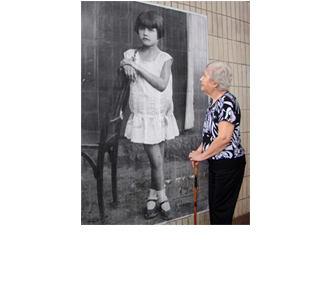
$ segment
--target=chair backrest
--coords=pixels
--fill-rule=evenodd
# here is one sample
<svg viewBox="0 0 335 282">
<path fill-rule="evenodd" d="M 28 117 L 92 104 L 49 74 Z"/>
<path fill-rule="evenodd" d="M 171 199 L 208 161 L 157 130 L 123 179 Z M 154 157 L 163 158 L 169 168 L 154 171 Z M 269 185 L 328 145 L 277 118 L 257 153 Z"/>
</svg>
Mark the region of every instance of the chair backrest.
<svg viewBox="0 0 335 282">
<path fill-rule="evenodd" d="M 92 108 L 96 113 L 98 127 L 91 129 L 81 128 L 81 139 L 82 147 L 92 148 L 101 145 L 106 145 L 108 146 L 111 141 L 115 142 L 120 133 L 123 118 L 123 114 L 128 103 L 130 82 L 122 70 L 118 70 L 118 74 L 113 80 L 113 85 L 109 91 L 98 90 L 97 95 L 97 107 Z"/>
<path fill-rule="evenodd" d="M 117 77 L 114 80 L 113 86 L 113 91 L 107 93 L 108 97 L 105 98 L 106 104 L 100 106 L 101 128 L 100 143 L 108 143 L 114 141 L 119 135 L 123 118 L 123 114 L 128 103 L 130 82 L 122 70 L 120 70 Z"/>
</svg>

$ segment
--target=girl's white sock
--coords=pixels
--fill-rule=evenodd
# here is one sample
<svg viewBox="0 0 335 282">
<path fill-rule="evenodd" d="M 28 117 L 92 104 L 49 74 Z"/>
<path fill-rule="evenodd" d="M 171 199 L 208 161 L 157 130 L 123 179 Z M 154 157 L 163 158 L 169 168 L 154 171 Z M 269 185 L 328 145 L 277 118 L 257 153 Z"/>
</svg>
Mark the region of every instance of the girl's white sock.
<svg viewBox="0 0 335 282">
<path fill-rule="evenodd" d="M 148 199 L 155 199 L 153 200 L 157 199 L 157 191 L 153 189 L 149 189 L 149 194 Z M 151 210 L 154 209 L 154 208 L 156 204 L 156 202 L 154 201 L 148 201 L 147 204 L 147 209 Z"/>
<path fill-rule="evenodd" d="M 165 189 L 161 189 L 163 190 L 157 191 L 158 199 L 159 203 L 161 203 L 167 200 L 168 200 L 168 199 L 165 193 Z M 164 211 L 166 211 L 170 210 L 170 206 L 169 202 L 166 202 L 161 205 L 161 206 Z"/>
</svg>

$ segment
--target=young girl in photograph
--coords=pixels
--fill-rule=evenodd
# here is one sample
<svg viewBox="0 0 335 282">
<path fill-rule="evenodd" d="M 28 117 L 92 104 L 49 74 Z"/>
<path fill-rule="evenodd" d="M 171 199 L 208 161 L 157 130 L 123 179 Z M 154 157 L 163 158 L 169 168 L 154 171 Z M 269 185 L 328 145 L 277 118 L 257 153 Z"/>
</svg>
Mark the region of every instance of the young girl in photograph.
<svg viewBox="0 0 335 282">
<path fill-rule="evenodd" d="M 120 64 L 123 68 L 127 77 L 131 80 L 130 89 L 129 105 L 131 113 L 126 126 L 125 136 L 134 143 L 142 143 L 150 161 L 151 171 L 151 187 L 149 191 L 145 216 L 148 219 L 153 218 L 158 214 L 156 202 L 158 201 L 162 218 L 166 220 L 171 219 L 171 208 L 166 195 L 164 184 L 164 152 L 165 140 L 172 139 L 179 135 L 179 131 L 173 111 L 172 88 L 172 79 L 171 66 L 173 62 L 173 58 L 168 54 L 160 50 L 157 45 L 159 39 L 164 36 L 164 21 L 159 13 L 152 11 L 148 11 L 140 14 L 136 20 L 134 30 L 138 35 L 143 44 L 140 48 L 127 50 L 124 54 L 124 58 Z"/>
</svg>

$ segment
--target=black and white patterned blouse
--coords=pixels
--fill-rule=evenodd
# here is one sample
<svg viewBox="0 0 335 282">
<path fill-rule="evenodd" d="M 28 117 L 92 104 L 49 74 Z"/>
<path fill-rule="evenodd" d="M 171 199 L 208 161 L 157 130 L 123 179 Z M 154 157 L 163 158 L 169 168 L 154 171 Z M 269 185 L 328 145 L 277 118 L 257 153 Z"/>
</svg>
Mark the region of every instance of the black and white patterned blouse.
<svg viewBox="0 0 335 282">
<path fill-rule="evenodd" d="M 241 157 L 245 154 L 245 151 L 241 144 L 240 129 L 240 117 L 241 119 L 240 108 L 238 102 L 235 96 L 228 91 L 221 96 L 215 103 L 212 107 L 212 99 L 210 99 L 204 123 L 203 128 L 203 151 L 206 151 L 210 145 L 216 138 L 218 135 L 218 126 L 219 122 L 224 121 L 229 121 L 234 125 L 234 129 L 231 140 L 225 149 L 213 157 L 209 158 L 209 160 L 224 160 L 233 159 Z"/>
</svg>

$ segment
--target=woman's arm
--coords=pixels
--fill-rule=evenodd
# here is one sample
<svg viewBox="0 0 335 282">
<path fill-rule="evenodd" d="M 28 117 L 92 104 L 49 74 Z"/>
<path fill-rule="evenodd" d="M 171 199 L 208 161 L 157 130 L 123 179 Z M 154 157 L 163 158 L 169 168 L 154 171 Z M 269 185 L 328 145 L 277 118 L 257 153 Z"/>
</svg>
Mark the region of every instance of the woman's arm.
<svg viewBox="0 0 335 282">
<path fill-rule="evenodd" d="M 193 162 L 199 162 L 207 159 L 214 156 L 223 150 L 230 142 L 234 129 L 234 125 L 231 123 L 227 121 L 221 121 L 218 125 L 218 135 L 217 137 L 211 144 L 205 152 L 193 151 L 190 153 L 189 157 L 193 166 Z"/>
<path fill-rule="evenodd" d="M 160 76 L 160 77 L 156 76 L 149 72 L 147 70 L 128 59 L 125 59 L 121 61 L 121 66 L 129 65 L 135 69 L 138 72 L 147 80 L 149 84 L 161 92 L 165 90 L 168 84 L 171 71 L 172 59 L 169 60 L 164 63 Z"/>
</svg>

